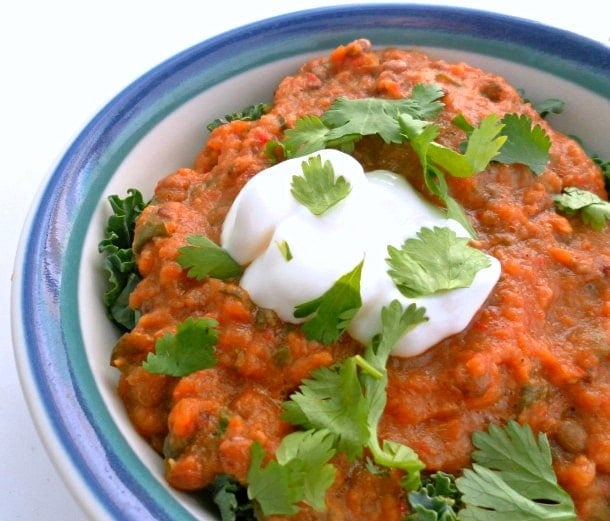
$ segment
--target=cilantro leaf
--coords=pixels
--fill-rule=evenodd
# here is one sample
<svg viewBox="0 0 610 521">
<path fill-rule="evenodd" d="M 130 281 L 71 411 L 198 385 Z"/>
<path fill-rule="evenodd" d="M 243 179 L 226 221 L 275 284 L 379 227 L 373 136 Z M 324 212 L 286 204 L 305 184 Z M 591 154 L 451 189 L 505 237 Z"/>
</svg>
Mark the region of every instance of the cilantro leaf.
<svg viewBox="0 0 610 521">
<path fill-rule="evenodd" d="M 287 158 L 297 157 L 301 155 L 306 155 L 326 148 L 327 136 L 329 129 L 318 116 L 305 116 L 296 120 L 295 128 L 286 130 L 284 140 L 280 143 Z"/>
<path fill-rule="evenodd" d="M 218 322 L 208 317 L 198 318 L 189 317 L 179 325 L 175 334 L 167 333 L 156 341 L 155 348 L 155 353 L 149 353 L 142 366 L 146 370 L 151 373 L 180 377 L 188 375 L 196 371 L 214 366 L 216 364 L 215 347 L 218 337 L 218 333 L 216 329 Z"/>
<path fill-rule="evenodd" d="M 407 239 L 400 249 L 388 245 L 388 256 L 387 260 L 390 269 L 388 273 L 401 293 L 408 297 L 416 297 L 433 294 L 440 291 L 470 286 L 477 272 L 491 264 L 484 253 L 468 245 L 469 239 L 458 237 L 453 230 L 444 227 L 424 228 L 417 233 L 417 238 Z"/>
<path fill-rule="evenodd" d="M 583 190 L 576 187 L 568 187 L 564 189 L 562 194 L 553 197 L 554 202 L 557 209 L 568 214 L 580 213 L 581 218 L 584 223 L 591 226 L 594 230 L 601 231 L 606 227 L 606 221 L 610 221 L 610 202 L 605 201 L 595 194 L 589 191 Z"/>
<path fill-rule="evenodd" d="M 294 315 L 297 319 L 315 315 L 302 325 L 302 329 L 308 339 L 328 345 L 338 340 L 341 335 L 349 325 L 352 319 L 362 305 L 360 290 L 360 283 L 362 268 L 364 261 L 361 261 L 353 270 L 343 275 L 321 296 L 313 300 L 295 306 Z"/>
<path fill-rule="evenodd" d="M 320 215 L 336 204 L 347 196 L 351 190 L 351 184 L 347 182 L 343 176 L 335 177 L 334 169 L 331 162 L 327 160 L 323 164 L 320 155 L 310 157 L 308 161 L 302 162 L 302 175 L 296 175 L 292 177 L 291 192 L 295 199 L 305 206 L 315 215 Z"/>
<path fill-rule="evenodd" d="M 549 160 L 549 152 L 551 143 L 550 139 L 542 127 L 539 125 L 532 127 L 532 120 L 525 115 L 511 114 L 507 114 L 501 120 L 504 125 L 503 133 L 507 138 L 506 142 L 495 159 L 495 161 L 507 164 L 518 163 L 528 166 L 535 174 L 539 175 L 543 173 Z"/>
<path fill-rule="evenodd" d="M 248 474 L 248 497 L 258 502 L 264 515 L 292 515 L 299 512 L 298 503 L 303 502 L 311 506 L 314 510 L 321 511 L 325 509 L 325 496 L 335 477 L 336 470 L 328 461 L 336 454 L 333 448 L 334 436 L 325 430 L 294 432 L 283 438 L 276 452 L 276 459 L 269 461 L 265 467 L 261 466 L 266 454 L 258 440 L 251 445 L 251 462 Z"/>
<path fill-rule="evenodd" d="M 463 476 L 456 480 L 457 489 L 463 494 L 462 499 L 466 507 L 459 512 L 460 521 L 512 521 L 516 519 L 573 521 L 577 519 L 572 499 L 558 484 L 552 465 L 551 452 L 547 437 L 541 432 L 536 439 L 529 425 L 523 426 L 511 420 L 504 428 L 492 425 L 487 432 L 478 432 L 473 435 L 473 442 L 477 450 L 473 451 L 473 468 L 464 470 Z"/>
<path fill-rule="evenodd" d="M 129 189 L 127 197 L 121 198 L 116 195 L 109 196 L 108 200 L 113 212 L 107 221 L 104 238 L 98 245 L 98 251 L 104 255 L 104 267 L 108 274 L 108 284 L 103 296 L 103 301 L 109 318 L 120 328 L 127 331 L 133 329 L 139 317 L 139 312 L 129 307 L 129 296 L 141 279 L 137 269 L 135 254 L 132 246 L 134 238 L 136 220 L 147 205 L 144 201 L 141 193 L 135 189 Z"/>
<path fill-rule="evenodd" d="M 405 112 L 410 114 L 420 119 L 426 119 L 430 120 L 436 118 L 445 105 L 439 100 L 445 95 L 440 85 L 419 83 L 413 87 L 410 102 L 410 107 L 405 109 Z"/>
<path fill-rule="evenodd" d="M 291 399 L 283 404 L 284 412 L 281 418 L 296 425 L 300 425 L 306 428 L 326 429 L 337 437 L 337 450 L 346 453 L 350 460 L 362 456 L 362 450 L 368 440 L 367 415 L 368 407 L 358 379 L 356 360 L 352 357 L 343 362 L 338 368 L 329 369 L 325 367 L 315 370 L 309 379 L 303 381 L 298 392 L 291 395 Z"/>
<path fill-rule="evenodd" d="M 241 275 L 242 271 L 242 267 L 230 256 L 228 252 L 206 237 L 198 235 L 191 235 L 186 239 L 190 246 L 179 247 L 177 261 L 183 269 L 188 269 L 188 277 L 201 280 L 209 276 L 220 279 L 225 279 Z"/>
</svg>

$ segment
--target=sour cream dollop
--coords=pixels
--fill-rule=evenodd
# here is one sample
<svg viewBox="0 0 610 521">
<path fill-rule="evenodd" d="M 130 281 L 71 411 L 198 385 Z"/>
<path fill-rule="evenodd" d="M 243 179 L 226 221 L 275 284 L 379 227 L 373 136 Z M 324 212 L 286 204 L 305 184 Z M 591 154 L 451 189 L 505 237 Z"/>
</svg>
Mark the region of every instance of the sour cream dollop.
<svg viewBox="0 0 610 521">
<path fill-rule="evenodd" d="M 428 320 L 402 336 L 394 348 L 392 355 L 406 357 L 418 355 L 445 338 L 463 330 L 486 300 L 499 278 L 501 270 L 499 261 L 489 255 L 490 266 L 479 271 L 470 286 L 416 298 L 408 298 L 401 294 L 388 274 L 387 253 L 388 244 L 400 248 L 406 239 L 413 238 L 422 227 L 448 227 L 461 237 L 469 237 L 468 232 L 457 221 L 446 218 L 438 208 L 422 198 L 403 177 L 389 171 L 381 170 L 365 173 L 360 163 L 351 156 L 336 150 L 329 149 L 279 163 L 257 174 L 241 190 L 227 214 L 221 234 L 221 245 L 238 262 L 246 267 L 240 283 L 257 305 L 274 310 L 283 321 L 300 324 L 304 319 L 294 318 L 294 309 L 298 305 L 318 297 L 328 290 L 338 278 L 352 270 L 364 259 L 361 278 L 362 306 L 346 330 L 352 337 L 365 344 L 381 331 L 381 310 L 396 298 L 405 307 L 412 303 L 425 308 Z M 293 176 L 302 174 L 301 164 L 312 156 L 321 156 L 322 162 L 331 161 L 336 177 L 342 176 L 352 185 L 349 195 L 320 215 L 314 215 L 290 193 Z M 282 250 L 282 245 L 287 245 L 291 254 L 290 261 Z"/>
</svg>

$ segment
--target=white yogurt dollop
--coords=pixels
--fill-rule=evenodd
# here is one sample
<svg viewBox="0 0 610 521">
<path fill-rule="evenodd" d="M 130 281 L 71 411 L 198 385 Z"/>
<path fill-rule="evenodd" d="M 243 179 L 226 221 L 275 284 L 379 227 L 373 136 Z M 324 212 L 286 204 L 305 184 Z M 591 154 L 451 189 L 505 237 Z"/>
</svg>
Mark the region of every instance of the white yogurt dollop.
<svg viewBox="0 0 610 521">
<path fill-rule="evenodd" d="M 456 221 L 445 218 L 439 209 L 422 198 L 403 177 L 388 171 L 364 172 L 361 166 L 351 155 L 329 149 L 279 163 L 253 177 L 239 193 L 227 215 L 221 235 L 221 244 L 238 262 L 246 267 L 240 283 L 257 305 L 274 310 L 283 321 L 294 323 L 303 322 L 293 316 L 295 306 L 318 297 L 328 290 L 338 278 L 350 271 L 364 259 L 361 281 L 362 306 L 346 331 L 361 343 L 368 343 L 381 329 L 381 310 L 396 298 L 405 307 L 412 303 L 425 308 L 428 321 L 419 325 L 403 336 L 393 350 L 393 355 L 407 357 L 417 355 L 447 337 L 463 330 L 487 298 L 500 277 L 500 263 L 489 255 L 490 266 L 479 271 L 470 287 L 452 290 L 416 298 L 407 298 L 401 294 L 388 274 L 387 251 L 388 244 L 399 248 L 406 239 L 413 238 L 422 227 L 450 227 L 459 237 L 469 237 L 468 232 Z M 291 195 L 292 176 L 302 174 L 301 164 L 310 157 L 320 155 L 322 162 L 331 161 L 336 177 L 342 176 L 352 185 L 349 195 L 320 215 L 314 215 Z M 288 244 L 292 259 L 288 260 L 280 247 Z"/>
</svg>

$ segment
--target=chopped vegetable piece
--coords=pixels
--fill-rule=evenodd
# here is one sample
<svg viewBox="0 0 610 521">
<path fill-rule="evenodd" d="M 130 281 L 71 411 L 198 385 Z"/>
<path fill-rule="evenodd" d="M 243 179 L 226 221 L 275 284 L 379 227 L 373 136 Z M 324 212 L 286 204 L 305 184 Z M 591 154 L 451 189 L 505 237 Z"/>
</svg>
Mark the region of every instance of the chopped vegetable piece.
<svg viewBox="0 0 610 521">
<path fill-rule="evenodd" d="M 542 118 L 546 118 L 550 114 L 558 114 L 562 113 L 565 108 L 565 102 L 561 100 L 554 98 L 549 98 L 532 104 L 533 108 L 539 113 Z"/>
</svg>

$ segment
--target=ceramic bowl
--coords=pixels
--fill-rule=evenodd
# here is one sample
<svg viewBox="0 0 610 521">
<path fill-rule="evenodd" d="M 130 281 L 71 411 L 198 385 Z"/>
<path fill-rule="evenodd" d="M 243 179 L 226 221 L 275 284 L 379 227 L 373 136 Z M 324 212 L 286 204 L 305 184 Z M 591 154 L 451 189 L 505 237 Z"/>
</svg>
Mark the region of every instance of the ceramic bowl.
<svg viewBox="0 0 610 521">
<path fill-rule="evenodd" d="M 252 104 L 270 100 L 275 84 L 306 60 L 362 36 L 377 46 L 395 45 L 422 49 L 449 60 L 463 60 L 504 76 L 534 100 L 557 97 L 568 103 L 564 113 L 550 119 L 557 128 L 581 137 L 592 151 L 610 158 L 610 49 L 580 36 L 524 20 L 480 11 L 419 5 L 359 5 L 316 9 L 279 16 L 229 31 L 186 50 L 156 67 L 120 92 L 84 128 L 47 179 L 26 223 L 15 267 L 13 314 L 15 349 L 26 396 L 48 450 L 69 487 L 93 519 L 139 520 L 215 519 L 215 514 L 197 499 L 170 489 L 164 484 L 161 459 L 134 433 L 116 393 L 117 373 L 108 363 L 117 332 L 106 318 L 100 296 L 106 283 L 97 248 L 108 214 L 107 195 L 124 193 L 133 186 L 150 196 L 157 180 L 182 166 L 190 166 L 206 137 L 205 122 Z"/>
</svg>

